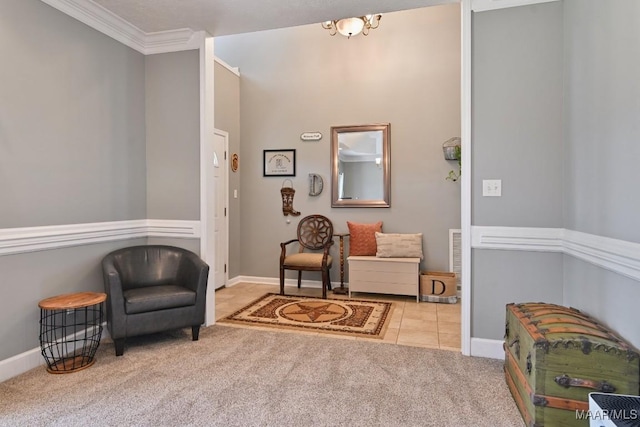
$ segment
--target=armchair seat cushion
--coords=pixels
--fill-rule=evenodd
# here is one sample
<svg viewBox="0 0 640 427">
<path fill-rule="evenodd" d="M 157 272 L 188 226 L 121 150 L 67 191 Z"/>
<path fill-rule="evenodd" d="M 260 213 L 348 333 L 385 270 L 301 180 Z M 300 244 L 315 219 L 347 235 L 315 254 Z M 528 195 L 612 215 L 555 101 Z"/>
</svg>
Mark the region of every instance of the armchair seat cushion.
<svg viewBox="0 0 640 427">
<path fill-rule="evenodd" d="M 322 268 L 323 253 L 297 253 L 285 257 L 284 262 L 284 266 L 297 267 L 303 267 Z M 327 266 L 331 266 L 332 262 L 332 258 L 331 255 L 328 255 L 327 260 Z"/>
<path fill-rule="evenodd" d="M 130 289 L 123 292 L 125 303 L 125 310 L 127 314 L 133 314 L 187 306 L 193 306 L 196 302 L 196 292 L 179 285 L 158 285 L 156 286 L 149 286 Z"/>
</svg>

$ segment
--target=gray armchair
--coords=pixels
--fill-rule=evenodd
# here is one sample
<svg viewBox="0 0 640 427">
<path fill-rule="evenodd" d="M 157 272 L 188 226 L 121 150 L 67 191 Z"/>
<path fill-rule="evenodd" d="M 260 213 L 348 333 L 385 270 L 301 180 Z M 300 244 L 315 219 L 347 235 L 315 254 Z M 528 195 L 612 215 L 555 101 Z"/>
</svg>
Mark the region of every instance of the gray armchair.
<svg viewBox="0 0 640 427">
<path fill-rule="evenodd" d="M 123 355 L 125 338 L 192 326 L 192 340 L 198 340 L 200 324 L 204 323 L 205 315 L 206 290 L 209 267 L 195 253 L 178 247 L 157 245 L 145 245 L 120 249 L 110 253 L 102 261 L 105 291 L 107 295 L 107 325 L 115 346 L 116 356 Z"/>
</svg>

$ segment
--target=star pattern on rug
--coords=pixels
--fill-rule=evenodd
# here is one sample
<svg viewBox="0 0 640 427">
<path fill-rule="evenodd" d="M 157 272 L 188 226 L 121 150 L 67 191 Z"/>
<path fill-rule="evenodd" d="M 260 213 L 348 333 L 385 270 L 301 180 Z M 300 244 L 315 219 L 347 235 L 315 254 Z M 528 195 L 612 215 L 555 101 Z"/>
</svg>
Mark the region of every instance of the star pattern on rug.
<svg viewBox="0 0 640 427">
<path fill-rule="evenodd" d="M 323 315 L 340 315 L 344 313 L 344 309 L 332 303 L 328 303 L 319 305 L 312 304 L 299 303 L 295 304 L 299 309 L 298 311 L 292 311 L 288 313 L 293 314 L 306 315 L 311 321 L 315 321 Z M 334 307 L 332 311 L 331 307 Z"/>
</svg>

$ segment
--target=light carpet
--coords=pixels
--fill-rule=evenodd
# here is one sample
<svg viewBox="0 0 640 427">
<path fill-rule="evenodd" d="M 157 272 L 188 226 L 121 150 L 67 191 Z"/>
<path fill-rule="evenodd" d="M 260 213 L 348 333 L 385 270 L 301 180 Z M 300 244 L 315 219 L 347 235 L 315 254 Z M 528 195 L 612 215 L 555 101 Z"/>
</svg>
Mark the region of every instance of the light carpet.
<svg viewBox="0 0 640 427">
<path fill-rule="evenodd" d="M 5 426 L 437 426 L 511 427 L 524 425 L 505 383 L 501 361 L 467 357 L 452 352 L 317 335 L 265 331 L 216 325 L 202 330 L 199 341 L 191 341 L 188 329 L 128 339 L 123 357 L 115 357 L 113 343 L 103 342 L 98 350 L 96 363 L 92 367 L 75 373 L 60 375 L 49 374 L 41 367 L 0 384 L 0 425 Z"/>
<path fill-rule="evenodd" d="M 220 320 L 219 323 L 231 323 L 249 326 L 261 326 L 305 331 L 375 338 L 382 338 L 389 322 L 394 303 L 378 301 L 374 301 L 326 299 L 304 296 L 291 296 L 268 293 L 232 314 Z"/>
</svg>

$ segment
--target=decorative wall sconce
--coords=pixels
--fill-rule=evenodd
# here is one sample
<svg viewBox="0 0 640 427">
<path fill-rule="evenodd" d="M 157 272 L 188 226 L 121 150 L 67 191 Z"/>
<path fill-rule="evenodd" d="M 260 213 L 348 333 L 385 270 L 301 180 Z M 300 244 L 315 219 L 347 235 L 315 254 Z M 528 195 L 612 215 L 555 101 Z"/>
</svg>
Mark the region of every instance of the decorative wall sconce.
<svg viewBox="0 0 640 427">
<path fill-rule="evenodd" d="M 459 169 L 457 173 L 453 170 L 450 171 L 446 179 L 455 182 L 459 180 L 461 175 L 461 137 L 453 137 L 443 143 L 443 151 L 445 160 L 457 160 Z"/>
<path fill-rule="evenodd" d="M 347 18 L 336 20 L 326 21 L 321 24 L 323 28 L 329 30 L 331 37 L 338 33 L 348 38 L 355 36 L 361 33 L 365 36 L 368 36 L 369 30 L 378 28 L 382 14 L 376 14 L 374 15 L 369 15 L 358 17 Z"/>
<path fill-rule="evenodd" d="M 443 151 L 445 160 L 458 160 L 460 152 L 461 142 L 461 137 L 454 137 L 449 139 L 443 143 Z"/>
</svg>

